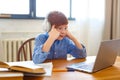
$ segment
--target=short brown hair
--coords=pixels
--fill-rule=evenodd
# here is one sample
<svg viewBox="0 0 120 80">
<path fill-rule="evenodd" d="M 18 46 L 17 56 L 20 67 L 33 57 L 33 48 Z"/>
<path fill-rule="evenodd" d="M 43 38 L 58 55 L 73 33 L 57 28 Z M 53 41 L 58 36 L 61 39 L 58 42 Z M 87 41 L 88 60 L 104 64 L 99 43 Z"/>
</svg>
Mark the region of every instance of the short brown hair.
<svg viewBox="0 0 120 80">
<path fill-rule="evenodd" d="M 66 17 L 62 12 L 57 11 L 53 11 L 49 13 L 47 17 L 48 21 L 52 27 L 52 25 L 58 26 L 63 25 L 67 25 L 68 23 L 68 21 Z"/>
</svg>

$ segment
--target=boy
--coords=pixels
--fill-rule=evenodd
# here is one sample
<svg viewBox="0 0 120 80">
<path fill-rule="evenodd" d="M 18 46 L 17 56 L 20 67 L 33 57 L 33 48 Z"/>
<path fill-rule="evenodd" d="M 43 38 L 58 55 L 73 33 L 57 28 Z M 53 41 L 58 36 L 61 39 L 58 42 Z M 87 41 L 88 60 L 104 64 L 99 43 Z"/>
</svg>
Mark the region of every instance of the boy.
<svg viewBox="0 0 120 80">
<path fill-rule="evenodd" d="M 46 19 L 46 27 L 45 25 L 47 32 L 45 34 L 41 34 L 36 37 L 35 41 L 35 45 L 33 55 L 33 61 L 36 65 L 37 64 L 44 62 L 47 59 L 52 59 L 63 58 L 67 58 L 67 54 L 71 54 L 73 57 L 78 58 L 85 58 L 86 56 L 86 50 L 84 46 L 85 45 L 83 45 L 77 41 L 77 39 L 67 30 L 68 26 L 68 21 L 66 17 L 62 12 L 57 11 L 53 11 L 49 13 Z"/>
</svg>

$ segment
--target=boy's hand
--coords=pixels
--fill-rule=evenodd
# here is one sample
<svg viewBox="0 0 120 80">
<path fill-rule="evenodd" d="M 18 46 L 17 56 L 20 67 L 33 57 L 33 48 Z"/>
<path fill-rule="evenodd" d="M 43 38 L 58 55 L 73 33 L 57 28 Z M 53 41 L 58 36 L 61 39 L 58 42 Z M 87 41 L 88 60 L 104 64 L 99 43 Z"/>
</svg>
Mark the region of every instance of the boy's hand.
<svg viewBox="0 0 120 80">
<path fill-rule="evenodd" d="M 67 30 L 67 37 L 71 39 L 72 40 L 73 39 L 73 35 Z"/>
<path fill-rule="evenodd" d="M 55 41 L 59 36 L 60 34 L 61 33 L 57 31 L 55 27 L 55 25 L 53 25 L 49 33 L 49 37 L 52 37 Z"/>
<path fill-rule="evenodd" d="M 81 44 L 82 43 L 79 43 L 75 37 L 68 31 L 67 32 L 67 37 L 72 40 L 79 49 L 82 49 L 83 48 Z"/>
</svg>

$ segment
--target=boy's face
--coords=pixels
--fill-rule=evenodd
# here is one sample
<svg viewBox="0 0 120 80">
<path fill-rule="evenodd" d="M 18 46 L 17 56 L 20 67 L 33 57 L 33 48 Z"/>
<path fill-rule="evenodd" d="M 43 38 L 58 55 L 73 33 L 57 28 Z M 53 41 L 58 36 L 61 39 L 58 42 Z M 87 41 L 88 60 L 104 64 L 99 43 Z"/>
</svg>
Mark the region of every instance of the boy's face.
<svg viewBox="0 0 120 80">
<path fill-rule="evenodd" d="M 58 38 L 56 39 L 61 40 L 67 35 L 67 31 L 68 25 L 63 25 L 59 26 L 56 28 L 58 32 L 59 30 L 60 34 Z"/>
</svg>

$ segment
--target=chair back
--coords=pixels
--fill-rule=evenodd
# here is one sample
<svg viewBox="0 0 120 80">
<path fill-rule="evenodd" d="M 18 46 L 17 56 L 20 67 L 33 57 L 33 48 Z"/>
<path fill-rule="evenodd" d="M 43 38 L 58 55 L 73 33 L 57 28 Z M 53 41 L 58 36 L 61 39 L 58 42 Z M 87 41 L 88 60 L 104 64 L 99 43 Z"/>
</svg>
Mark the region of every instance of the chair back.
<svg viewBox="0 0 120 80">
<path fill-rule="evenodd" d="M 23 43 L 18 50 L 17 55 L 17 61 L 23 61 L 32 60 L 32 55 L 34 44 L 34 42 L 35 38 L 31 38 L 29 39 L 28 39 L 24 42 Z"/>
</svg>

